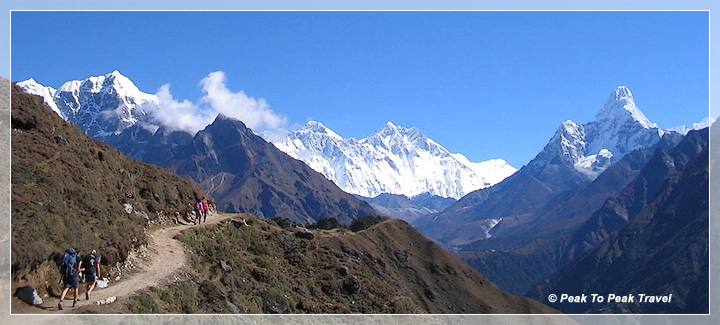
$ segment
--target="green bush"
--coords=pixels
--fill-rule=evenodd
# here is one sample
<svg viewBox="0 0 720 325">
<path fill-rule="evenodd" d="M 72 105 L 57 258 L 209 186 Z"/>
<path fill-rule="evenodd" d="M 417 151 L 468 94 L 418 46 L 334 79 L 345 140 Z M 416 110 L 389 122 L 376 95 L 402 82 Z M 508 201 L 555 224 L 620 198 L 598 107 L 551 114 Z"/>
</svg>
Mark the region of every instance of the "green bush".
<svg viewBox="0 0 720 325">
<path fill-rule="evenodd" d="M 358 232 L 369 228 L 376 224 L 377 224 L 389 219 L 388 217 L 382 216 L 374 216 L 371 215 L 364 217 L 353 220 L 350 226 L 350 230 L 354 232 Z"/>
<path fill-rule="evenodd" d="M 338 220 L 337 218 L 331 217 L 329 218 L 324 218 L 317 221 L 316 223 L 310 224 L 307 227 L 309 228 L 327 230 L 342 228 L 343 226 Z"/>
</svg>

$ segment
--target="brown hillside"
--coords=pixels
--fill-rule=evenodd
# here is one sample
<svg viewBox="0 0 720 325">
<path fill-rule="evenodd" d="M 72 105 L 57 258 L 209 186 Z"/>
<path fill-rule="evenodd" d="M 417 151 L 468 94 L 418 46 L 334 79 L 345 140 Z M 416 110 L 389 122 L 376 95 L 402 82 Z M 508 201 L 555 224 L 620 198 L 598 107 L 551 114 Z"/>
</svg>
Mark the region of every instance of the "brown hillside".
<svg viewBox="0 0 720 325">
<path fill-rule="evenodd" d="M 76 247 L 82 254 L 97 248 L 108 264 L 112 265 L 125 259 L 131 248 L 145 243 L 144 227 L 164 223 L 180 212 L 185 212 L 187 206 L 203 195 L 197 186 L 189 180 L 182 180 L 168 171 L 158 167 L 131 160 L 108 145 L 89 138 L 73 125 L 64 121 L 44 104 L 40 97 L 28 95 L 13 84 L 11 97 L 12 157 L 11 175 L 12 179 L 12 274 L 14 280 L 20 280 L 45 261 L 50 266 L 67 247 Z M 132 205 L 132 211 L 126 212 L 125 203 Z M 52 266 L 43 268 L 57 271 Z"/>
<path fill-rule="evenodd" d="M 316 230 L 314 240 L 297 237 L 294 230 L 281 229 L 270 221 L 257 219 L 249 215 L 244 215 L 216 226 L 192 229 L 181 233 L 178 238 L 193 252 L 193 268 L 172 285 L 163 289 L 152 289 L 137 296 L 127 305 L 127 312 L 142 313 L 415 313 L 558 313 L 551 308 L 527 298 L 514 296 L 497 289 L 485 278 L 470 267 L 423 236 L 402 220 L 390 220 L 358 233 L 338 229 L 326 231 Z"/>
</svg>

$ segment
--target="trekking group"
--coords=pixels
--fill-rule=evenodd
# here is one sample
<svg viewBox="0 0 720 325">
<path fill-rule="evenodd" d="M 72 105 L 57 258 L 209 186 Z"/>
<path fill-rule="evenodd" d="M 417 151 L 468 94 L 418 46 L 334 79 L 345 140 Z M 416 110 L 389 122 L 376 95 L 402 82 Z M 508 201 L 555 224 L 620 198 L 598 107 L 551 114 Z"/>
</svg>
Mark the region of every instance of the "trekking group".
<svg viewBox="0 0 720 325">
<path fill-rule="evenodd" d="M 209 210 L 209 204 L 207 199 L 203 197 L 203 199 L 196 203 L 195 206 L 195 210 L 196 216 L 195 223 L 198 224 L 205 222 L 207 218 L 208 208 Z"/>
<path fill-rule="evenodd" d="M 87 285 L 85 295 L 86 300 L 90 300 L 90 295 L 97 285 L 97 280 L 100 273 L 100 262 L 101 258 L 99 254 L 94 250 L 89 254 L 79 257 L 77 252 L 73 247 L 66 250 L 61 262 L 60 267 L 63 284 L 63 289 L 58 306 L 58 310 L 63 310 L 63 302 L 69 290 L 73 288 L 73 307 L 77 305 L 79 291 L 80 275 L 84 276 L 84 281 Z"/>
<path fill-rule="evenodd" d="M 78 301 L 80 278 L 82 274 L 84 281 L 87 285 L 85 295 L 86 300 L 89 300 L 91 292 L 95 289 L 100 271 L 101 256 L 97 254 L 96 250 L 92 250 L 90 254 L 79 256 L 78 252 L 73 248 L 68 248 L 63 256 L 60 264 L 60 268 L 63 284 L 63 288 L 58 305 L 58 310 L 63 310 L 63 302 L 69 290 L 73 288 L 73 307 L 76 307 Z M 194 223 L 199 224 L 206 221 L 209 208 L 209 202 L 204 197 L 194 205 L 196 217 Z"/>
</svg>

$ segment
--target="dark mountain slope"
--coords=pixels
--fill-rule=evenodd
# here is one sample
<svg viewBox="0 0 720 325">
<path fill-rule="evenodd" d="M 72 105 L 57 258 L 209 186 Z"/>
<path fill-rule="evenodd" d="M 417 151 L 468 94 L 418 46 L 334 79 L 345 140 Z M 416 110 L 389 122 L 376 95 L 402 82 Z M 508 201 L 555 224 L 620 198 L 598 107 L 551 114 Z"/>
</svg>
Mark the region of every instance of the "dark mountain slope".
<svg viewBox="0 0 720 325">
<path fill-rule="evenodd" d="M 625 223 L 650 201 L 664 180 L 683 166 L 707 144 L 707 131 L 694 131 L 677 143 L 676 137 L 664 137 L 658 144 L 655 150 L 645 149 L 636 150 L 609 168 L 590 184 L 565 198 L 551 202 L 527 224 L 515 229 L 524 229 L 524 232 L 504 233 L 488 240 L 480 241 L 464 247 L 459 256 L 491 279 L 501 288 L 517 294 L 525 292 L 536 282 L 548 277 L 564 265 L 594 246 Z M 621 207 L 628 200 L 618 199 L 625 196 L 612 196 L 621 192 L 629 192 L 639 207 L 628 207 L 632 213 L 628 215 Z M 622 217 L 609 217 L 609 211 L 624 212 Z M 490 250 L 505 244 L 506 250 Z M 507 241 L 519 246 L 513 247 L 505 243 Z"/>
<path fill-rule="evenodd" d="M 689 132 L 680 144 L 670 150 L 657 149 L 640 175 L 619 194 L 611 196 L 598 211 L 579 228 L 573 235 L 569 245 L 565 249 L 566 261 L 569 261 L 581 255 L 621 227 L 643 210 L 654 199 L 666 180 L 673 174 L 684 169 L 687 163 L 695 157 L 708 146 L 709 129 Z"/>
<path fill-rule="evenodd" d="M 187 277 L 167 291 L 151 291 L 141 295 L 127 308 L 135 313 L 367 313 L 554 313 L 553 309 L 526 298 L 511 295 L 499 290 L 480 274 L 426 238 L 404 221 L 390 220 L 357 233 L 346 233 L 342 230 L 316 231 L 314 239 L 301 239 L 293 235 L 293 231 L 280 229 L 269 222 L 245 215 L 211 228 L 198 228 L 182 233 L 180 238 L 197 257 L 193 267 L 198 273 Z"/>
<path fill-rule="evenodd" d="M 599 312 L 626 313 L 707 313 L 709 309 L 709 258 L 708 233 L 709 229 L 708 192 L 708 153 L 706 149 L 686 165 L 684 170 L 672 175 L 662 186 L 655 197 L 646 208 L 628 223 L 587 253 L 535 287 L 528 294 L 533 297 L 542 298 L 551 293 L 565 293 L 575 295 L 593 293 L 605 295 L 612 293 L 620 295 L 630 294 L 673 295 L 671 303 L 640 303 L 636 303 L 574 304 L 552 304 L 566 312 L 574 313 Z"/>
<path fill-rule="evenodd" d="M 132 247 L 145 243 L 144 228 L 149 225 L 166 222 L 178 212 L 184 212 L 189 205 L 203 196 L 197 185 L 188 179 L 182 180 L 165 169 L 131 160 L 109 145 L 89 138 L 73 125 L 64 121 L 45 105 L 40 97 L 26 94 L 17 87 L 12 86 L 12 270 L 14 279 L 22 277 L 42 263 L 72 246 L 83 252 L 101 248 L 104 259 L 111 265 L 124 259 Z"/>
<path fill-rule="evenodd" d="M 214 122 L 198 133 L 188 143 L 182 144 L 185 139 L 177 135 L 178 132 L 160 134 L 160 129 L 149 143 L 149 148 L 157 147 L 159 141 L 165 145 L 172 144 L 176 145 L 170 156 L 150 155 L 154 150 L 147 150 L 147 154 L 137 158 L 150 163 L 156 163 L 169 169 L 179 175 L 186 175 L 198 182 L 203 190 L 214 196 L 219 211 L 249 213 L 265 218 L 281 217 L 304 223 L 310 223 L 320 219 L 333 217 L 348 225 L 352 219 L 377 214 L 368 204 L 342 191 L 333 183 L 301 162 L 292 158 L 255 134 L 240 121 L 219 115 Z"/>
</svg>

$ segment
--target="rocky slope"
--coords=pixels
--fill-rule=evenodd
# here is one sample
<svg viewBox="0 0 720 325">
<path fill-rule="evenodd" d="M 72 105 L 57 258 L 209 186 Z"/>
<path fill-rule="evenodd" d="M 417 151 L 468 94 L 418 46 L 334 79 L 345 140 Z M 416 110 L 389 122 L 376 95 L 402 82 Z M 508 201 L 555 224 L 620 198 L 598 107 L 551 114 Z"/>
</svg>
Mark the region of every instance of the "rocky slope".
<svg viewBox="0 0 720 325">
<path fill-rule="evenodd" d="M 162 157 L 162 161 L 154 161 L 148 156 L 143 156 L 143 160 L 163 166 L 180 175 L 186 175 L 197 181 L 203 189 L 215 197 L 219 211 L 228 212 L 245 212 L 252 213 L 264 218 L 280 217 L 303 223 L 310 223 L 320 219 L 333 217 L 348 225 L 352 219 L 377 214 L 368 204 L 342 191 L 333 183 L 301 162 L 290 157 L 256 135 L 240 121 L 219 115 L 213 123 L 198 133 L 186 144 L 177 144 L 177 149 L 173 155 Z M 160 139 L 160 143 L 172 143 L 173 140 L 161 141 L 179 133 L 175 131 Z"/>
<path fill-rule="evenodd" d="M 671 175 L 684 167 L 686 163 L 707 146 L 707 130 L 690 132 L 676 147 L 668 148 L 670 144 L 659 145 L 656 150 L 637 150 L 609 168 L 592 183 L 568 197 L 554 202 L 540 212 L 537 217 L 526 226 L 527 230 L 476 242 L 462 247 L 460 254 L 464 260 L 495 281 L 497 285 L 512 292 L 522 293 L 536 282 L 550 275 L 600 242 L 630 220 L 651 201 L 663 182 Z M 487 247 L 505 247 L 493 251 Z"/>
<path fill-rule="evenodd" d="M 178 236 L 195 255 L 193 270 L 183 276 L 169 289 L 145 291 L 126 307 L 132 313 L 311 313 L 315 314 L 344 313 L 555 313 L 553 309 L 526 298 L 511 295 L 499 290 L 480 274 L 423 236 L 404 221 L 390 220 L 356 233 L 345 230 L 316 231 L 313 240 L 295 236 L 295 230 L 278 228 L 270 221 L 257 219 L 251 216 L 241 216 L 215 227 L 189 230 Z"/>
<path fill-rule="evenodd" d="M 552 304 L 565 312 L 574 313 L 709 313 L 709 243 L 708 150 L 700 152 L 682 171 L 672 175 L 660 187 L 647 206 L 625 225 L 582 256 L 565 267 L 547 280 L 541 282 L 528 293 L 531 297 L 544 297 L 551 293 L 581 294 L 590 292 L 606 296 L 610 294 L 623 295 L 634 294 L 634 302 L 620 303 L 604 303 Z M 672 301 L 665 303 L 650 303 L 637 300 L 640 294 L 656 296 L 672 294 Z"/>
<path fill-rule="evenodd" d="M 14 85 L 12 91 L 12 271 L 14 280 L 23 277 L 43 263 L 49 263 L 68 247 L 74 247 L 84 253 L 96 248 L 102 251 L 105 261 L 112 265 L 125 259 L 130 249 L 145 242 L 144 227 L 169 222 L 178 213 L 186 213 L 189 206 L 204 195 L 193 181 L 181 179 L 164 169 L 128 159 L 122 153 L 106 144 L 89 138 L 75 126 L 64 121 L 45 105 L 40 97 L 27 94 Z"/>
</svg>

